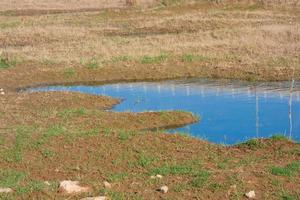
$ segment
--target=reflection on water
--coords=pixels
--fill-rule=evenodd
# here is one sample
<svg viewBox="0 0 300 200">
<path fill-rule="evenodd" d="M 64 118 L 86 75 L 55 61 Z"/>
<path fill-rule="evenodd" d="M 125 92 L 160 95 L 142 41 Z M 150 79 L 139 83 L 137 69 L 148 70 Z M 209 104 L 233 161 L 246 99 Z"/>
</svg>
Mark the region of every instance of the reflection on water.
<svg viewBox="0 0 300 200">
<path fill-rule="evenodd" d="M 170 132 L 178 131 L 187 132 L 191 135 L 217 143 L 230 144 L 241 142 L 254 137 L 268 137 L 275 134 L 283 134 L 295 140 L 300 141 L 300 82 L 295 82 L 293 89 L 288 82 L 251 84 L 243 82 L 233 82 L 217 81 L 201 79 L 191 79 L 193 80 L 169 81 L 150 83 L 131 83 L 113 84 L 97 86 L 55 86 L 31 89 L 28 91 L 75 91 L 98 95 L 106 95 L 121 98 L 125 101 L 113 108 L 114 111 L 129 111 L 136 112 L 152 110 L 182 110 L 189 111 L 201 117 L 201 121 L 175 130 L 170 130 Z"/>
</svg>

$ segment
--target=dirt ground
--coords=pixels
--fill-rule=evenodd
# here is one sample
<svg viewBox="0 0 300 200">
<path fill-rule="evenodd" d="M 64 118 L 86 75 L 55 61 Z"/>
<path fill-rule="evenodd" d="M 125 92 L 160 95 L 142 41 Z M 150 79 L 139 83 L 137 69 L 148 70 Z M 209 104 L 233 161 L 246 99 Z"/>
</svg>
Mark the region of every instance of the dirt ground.
<svg viewBox="0 0 300 200">
<path fill-rule="evenodd" d="M 4 94 L 0 94 L 0 188 L 9 187 L 13 189 L 12 194 L 0 194 L 0 199 L 80 199 L 84 197 L 101 195 L 116 199 L 245 199 L 245 193 L 254 190 L 258 199 L 300 199 L 300 145 L 281 136 L 260 140 L 251 140 L 245 143 L 228 147 L 189 137 L 183 134 L 167 134 L 162 129 L 186 125 L 202 119 L 183 111 L 171 111 L 132 113 L 116 113 L 108 110 L 121 100 L 100 96 L 94 96 L 69 92 L 19 93 L 20 89 L 43 85 L 86 83 L 91 84 L 103 84 L 113 82 L 144 81 L 194 77 L 240 79 L 252 81 L 300 80 L 300 2 L 291 0 L 283 1 L 180 1 L 176 0 L 152 1 L 140 1 L 130 7 L 125 1 L 83 0 L 76 1 L 44 0 L 35 1 L 3 0 L 0 4 L 0 86 Z M 63 180 L 75 180 L 91 188 L 91 192 L 72 196 L 58 193 L 58 183 Z M 156 190 L 166 184 L 170 189 L 166 195 Z M 112 188 L 108 189 L 103 186 L 103 180 L 112 183 Z M 149 177 L 161 174 L 163 179 Z"/>
</svg>

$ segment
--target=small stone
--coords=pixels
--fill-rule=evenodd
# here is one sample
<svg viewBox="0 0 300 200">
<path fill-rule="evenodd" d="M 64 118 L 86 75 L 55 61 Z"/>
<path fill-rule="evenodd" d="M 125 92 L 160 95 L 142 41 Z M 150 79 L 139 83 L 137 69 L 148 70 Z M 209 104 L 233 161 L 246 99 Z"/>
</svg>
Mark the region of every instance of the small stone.
<svg viewBox="0 0 300 200">
<path fill-rule="evenodd" d="M 44 184 L 50 186 L 51 185 L 48 181 L 44 181 Z"/>
<path fill-rule="evenodd" d="M 155 179 L 157 177 L 153 175 L 149 177 L 152 179 Z"/>
<path fill-rule="evenodd" d="M 158 175 L 157 173 L 156 178 L 162 179 L 163 176 L 159 174 Z"/>
<path fill-rule="evenodd" d="M 255 191 L 250 191 L 247 193 L 245 193 L 245 196 L 250 199 L 251 199 L 255 198 Z"/>
<path fill-rule="evenodd" d="M 2 91 L 1 90 L 0 95 L 5 95 L 5 93 L 6 92 Z"/>
<path fill-rule="evenodd" d="M 87 192 L 91 189 L 88 187 L 83 187 L 79 186 L 79 182 L 77 181 L 63 180 L 65 181 L 60 182 L 59 189 L 60 192 L 67 193 L 67 194 L 76 193 Z"/>
<path fill-rule="evenodd" d="M 108 199 L 104 196 L 99 196 L 97 197 L 87 197 L 80 200 L 106 200 Z"/>
<path fill-rule="evenodd" d="M 10 193 L 14 191 L 10 188 L 0 188 L 0 193 Z"/>
<path fill-rule="evenodd" d="M 4 89 L 2 88 L 0 88 L 0 92 L 4 91 Z"/>
<path fill-rule="evenodd" d="M 167 186 L 163 186 L 158 190 L 161 191 L 163 193 L 167 193 L 168 191 L 168 187 Z"/>
<path fill-rule="evenodd" d="M 111 187 L 112 187 L 110 183 L 106 181 L 103 182 L 105 188 L 107 189 L 111 189 Z"/>
</svg>

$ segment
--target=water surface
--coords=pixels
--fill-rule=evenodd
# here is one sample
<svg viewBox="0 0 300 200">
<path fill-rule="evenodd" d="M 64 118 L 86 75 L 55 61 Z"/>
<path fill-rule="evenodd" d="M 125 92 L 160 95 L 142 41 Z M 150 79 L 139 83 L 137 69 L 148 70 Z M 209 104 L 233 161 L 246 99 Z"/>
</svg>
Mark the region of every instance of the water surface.
<svg viewBox="0 0 300 200">
<path fill-rule="evenodd" d="M 30 89 L 31 92 L 38 91 L 73 91 L 97 95 L 105 95 L 123 99 L 123 102 L 115 106 L 112 111 L 130 111 L 135 112 L 165 110 L 180 110 L 189 111 L 201 117 L 200 122 L 193 124 L 174 130 L 170 130 L 170 132 L 178 131 L 187 133 L 198 138 L 205 139 L 211 142 L 225 144 L 233 144 L 245 141 L 251 138 L 264 137 L 269 137 L 275 134 L 283 134 L 297 141 L 300 141 L 300 82 L 295 82 L 293 89 L 290 82 L 286 82 L 250 84 L 245 82 L 233 81 L 218 81 L 202 79 L 194 79 L 190 80 L 170 81 L 150 83 L 149 82 L 112 84 L 96 86 L 86 86 L 82 85 L 74 86 L 53 86 Z"/>
</svg>

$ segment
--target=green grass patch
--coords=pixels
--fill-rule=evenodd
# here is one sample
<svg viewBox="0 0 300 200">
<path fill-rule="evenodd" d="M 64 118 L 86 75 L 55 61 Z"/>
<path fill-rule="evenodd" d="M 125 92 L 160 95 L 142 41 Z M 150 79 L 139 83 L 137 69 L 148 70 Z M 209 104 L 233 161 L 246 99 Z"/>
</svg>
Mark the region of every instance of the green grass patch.
<svg viewBox="0 0 300 200">
<path fill-rule="evenodd" d="M 45 184 L 43 182 L 39 181 L 31 180 L 33 181 L 31 181 L 24 186 L 20 186 L 16 188 L 16 193 L 17 195 L 21 195 L 34 192 L 40 192 L 45 188 Z"/>
<path fill-rule="evenodd" d="M 168 59 L 168 55 L 166 54 L 161 54 L 158 56 L 152 56 L 146 55 L 141 57 L 139 61 L 141 62 L 139 63 L 145 64 L 149 64 L 160 63 L 164 62 Z"/>
<path fill-rule="evenodd" d="M 178 175 L 191 174 L 193 172 L 193 168 L 191 166 L 181 165 L 164 165 L 164 166 L 152 169 L 150 172 L 151 175 L 157 175 L 155 174 L 166 175 Z"/>
<path fill-rule="evenodd" d="M 124 172 L 119 172 L 121 173 L 116 173 L 109 175 L 108 180 L 110 182 L 119 182 L 123 180 L 128 176 L 128 173 Z"/>
<path fill-rule="evenodd" d="M 152 157 L 148 156 L 144 153 L 143 152 L 139 154 L 139 157 L 137 161 L 137 165 L 143 168 L 149 167 L 149 166 L 153 161 L 154 159 Z"/>
<path fill-rule="evenodd" d="M 132 57 L 128 56 L 117 56 L 115 57 L 114 57 L 111 59 L 113 63 L 124 62 L 132 61 L 134 59 Z"/>
<path fill-rule="evenodd" d="M 41 155 L 42 154 L 44 158 L 50 158 L 54 156 L 56 154 L 54 152 L 48 149 L 44 149 L 41 151 Z"/>
<path fill-rule="evenodd" d="M 60 117 L 66 119 L 73 117 L 85 115 L 86 114 L 86 110 L 83 108 L 76 108 L 74 109 L 65 109 L 59 112 L 58 115 Z"/>
<path fill-rule="evenodd" d="M 22 172 L 9 169 L 8 170 L 0 169 L 0 187 L 4 187 L 15 188 L 26 176 L 24 175 L 26 174 Z"/>
<path fill-rule="evenodd" d="M 124 130 L 120 130 L 122 131 L 119 131 L 118 135 L 118 139 L 121 141 L 125 141 L 129 139 L 133 136 L 135 135 L 135 133 L 131 131 Z"/>
<path fill-rule="evenodd" d="M 253 150 L 262 148 L 263 147 L 265 146 L 263 144 L 260 140 L 256 139 L 251 139 L 239 145 L 242 146 L 243 146 Z"/>
<path fill-rule="evenodd" d="M 296 172 L 297 174 L 300 170 L 300 161 L 295 161 L 297 162 L 293 162 L 289 164 L 285 167 L 278 167 L 274 166 L 270 167 L 269 171 L 270 171 L 271 174 L 278 176 L 286 176 L 291 177 L 295 175 Z"/>
<path fill-rule="evenodd" d="M 0 58 L 0 70 L 5 69 L 7 69 L 11 67 L 16 65 L 17 64 L 17 60 L 16 58 L 10 59 L 5 58 L 1 57 Z"/>
<path fill-rule="evenodd" d="M 192 185 L 190 186 L 197 187 L 202 187 L 206 184 L 208 179 L 210 175 L 211 174 L 207 171 L 205 170 L 201 170 L 203 171 L 198 172 L 193 179 L 190 184 Z"/>
<path fill-rule="evenodd" d="M 86 64 L 86 66 L 88 69 L 92 69 L 92 70 L 96 69 L 100 67 L 100 63 L 97 59 L 93 58 Z"/>
<path fill-rule="evenodd" d="M 84 137 L 88 137 L 95 136 L 99 135 L 100 131 L 100 129 L 98 128 L 91 128 L 93 129 L 84 130 L 80 130 L 78 133 L 79 136 Z"/>
<path fill-rule="evenodd" d="M 22 155 L 23 151 L 28 145 L 30 141 L 31 135 L 35 129 L 34 127 L 28 126 L 19 126 L 18 128 L 17 126 L 15 140 L 14 144 L 12 148 L 6 151 L 4 159 L 9 162 L 20 162 L 22 159 Z"/>
<path fill-rule="evenodd" d="M 272 136 L 269 138 L 273 141 L 290 141 L 288 140 L 290 139 L 285 136 L 281 134 L 277 134 Z"/>
<path fill-rule="evenodd" d="M 49 127 L 48 127 L 45 132 L 43 132 L 39 138 L 31 144 L 34 149 L 37 149 L 42 145 L 47 143 L 51 137 L 53 137 L 64 134 L 66 131 L 64 127 L 60 125 L 53 125 Z"/>
<path fill-rule="evenodd" d="M 69 78 L 73 77 L 76 73 L 75 69 L 73 68 L 67 68 L 69 69 L 65 69 L 63 74 L 64 74 L 65 77 Z"/>
</svg>

